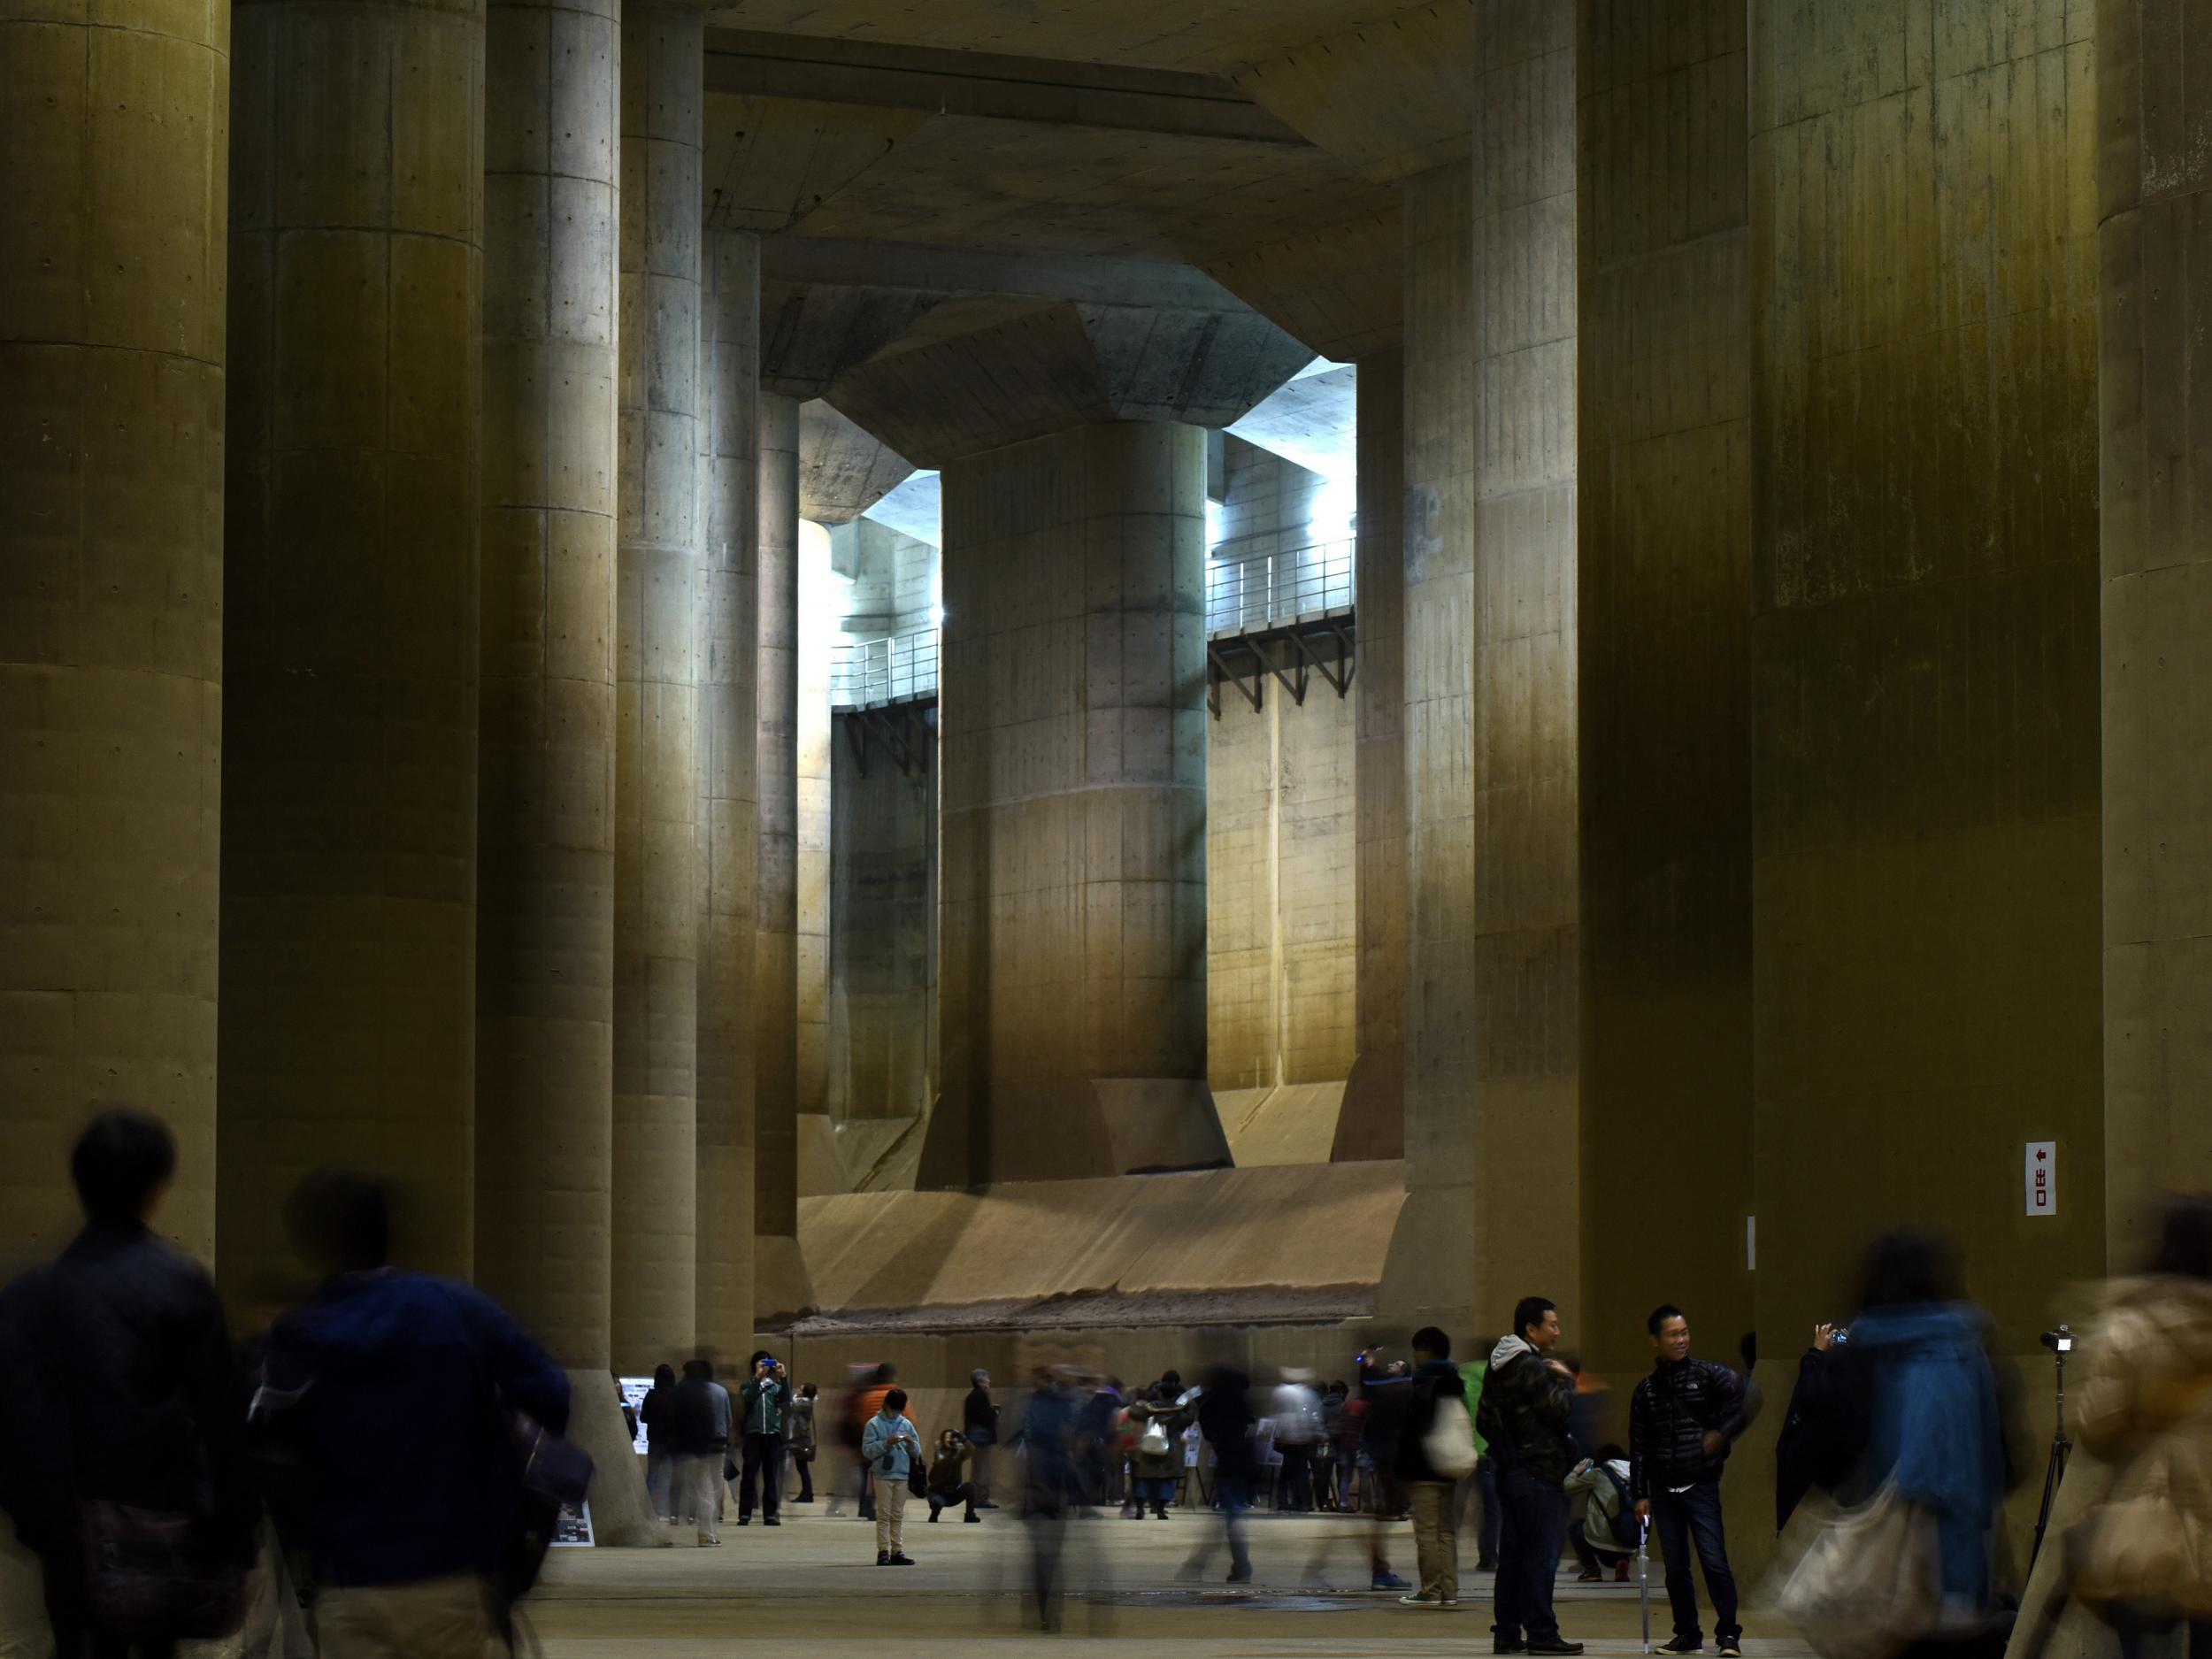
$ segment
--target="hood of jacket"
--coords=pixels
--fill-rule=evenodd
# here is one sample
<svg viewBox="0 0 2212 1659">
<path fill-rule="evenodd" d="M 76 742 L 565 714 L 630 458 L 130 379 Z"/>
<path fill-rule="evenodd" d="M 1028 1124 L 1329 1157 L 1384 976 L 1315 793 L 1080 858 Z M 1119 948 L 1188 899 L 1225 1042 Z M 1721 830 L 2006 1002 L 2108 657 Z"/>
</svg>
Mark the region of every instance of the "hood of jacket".
<svg viewBox="0 0 2212 1659">
<path fill-rule="evenodd" d="M 1537 1351 L 1522 1337 L 1517 1334 L 1509 1334 L 1500 1339 L 1489 1356 L 1489 1365 L 1494 1370 L 1501 1367 L 1521 1354 L 1532 1354 Z"/>
</svg>

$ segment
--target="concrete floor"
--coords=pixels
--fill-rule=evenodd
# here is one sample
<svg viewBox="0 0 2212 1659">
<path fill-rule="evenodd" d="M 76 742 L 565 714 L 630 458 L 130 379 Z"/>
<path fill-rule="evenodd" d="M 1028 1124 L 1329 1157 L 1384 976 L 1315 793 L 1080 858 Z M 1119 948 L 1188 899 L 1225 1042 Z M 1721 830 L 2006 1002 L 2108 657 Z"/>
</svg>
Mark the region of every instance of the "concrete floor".
<svg viewBox="0 0 2212 1659">
<path fill-rule="evenodd" d="M 1071 1591 L 1060 1636 L 1047 1636 L 1024 1619 L 1028 1540 L 1023 1527 L 1003 1510 L 975 1527 L 910 1516 L 905 1547 L 918 1564 L 900 1571 L 874 1567 L 872 1527 L 798 1508 L 775 1530 L 725 1524 L 718 1549 L 680 1545 L 662 1550 L 557 1550 L 527 1616 L 549 1659 L 755 1655 L 764 1641 L 810 1654 L 832 1640 L 841 1659 L 887 1659 L 932 1649 L 1011 1655 L 1079 1641 L 1132 1640 L 1189 1659 L 1266 1659 L 1270 1656 L 1380 1651 L 1487 1653 L 1490 1581 L 1469 1575 L 1456 1614 L 1410 1609 L 1366 1590 L 1365 1525 L 1324 1518 L 1256 1517 L 1249 1526 L 1255 1583 L 1230 1588 L 1217 1524 L 1181 1514 L 1167 1523 L 1104 1520 L 1072 1525 L 1066 1547 Z M 1567 1576 L 1558 1588 L 1563 1630 L 1598 1655 L 1639 1653 L 1637 1598 L 1632 1586 L 1579 1586 Z M 1801 1659 L 1805 1644 L 1747 1617 L 1756 1659 Z M 1410 1527 L 1391 1529 L 1391 1564 L 1405 1577 L 1414 1571 Z M 1214 1546 L 1202 1579 L 1178 1578 L 1194 1542 Z M 1655 1581 L 1655 1631 L 1660 1640 L 1669 1634 L 1663 1588 Z"/>
</svg>

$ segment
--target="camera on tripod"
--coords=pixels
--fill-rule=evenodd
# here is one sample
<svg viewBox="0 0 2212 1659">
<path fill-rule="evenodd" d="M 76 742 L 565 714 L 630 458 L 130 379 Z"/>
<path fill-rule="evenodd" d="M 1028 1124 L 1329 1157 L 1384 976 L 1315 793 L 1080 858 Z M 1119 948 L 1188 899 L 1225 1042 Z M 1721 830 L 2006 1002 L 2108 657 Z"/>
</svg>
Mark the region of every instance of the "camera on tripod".
<svg viewBox="0 0 2212 1659">
<path fill-rule="evenodd" d="M 2075 1346 L 2075 1337 L 2067 1325 L 2062 1323 L 2054 1330 L 2042 1333 L 2039 1338 L 2042 1345 L 2062 1356 L 2070 1353 Z"/>
</svg>

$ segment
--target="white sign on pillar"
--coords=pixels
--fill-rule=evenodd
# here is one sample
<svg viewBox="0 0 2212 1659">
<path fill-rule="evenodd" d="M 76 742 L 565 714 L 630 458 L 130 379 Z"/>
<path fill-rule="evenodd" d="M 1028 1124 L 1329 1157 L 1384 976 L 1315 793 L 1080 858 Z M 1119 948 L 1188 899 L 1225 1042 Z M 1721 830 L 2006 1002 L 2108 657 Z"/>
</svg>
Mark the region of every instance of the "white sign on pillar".
<svg viewBox="0 0 2212 1659">
<path fill-rule="evenodd" d="M 2054 1217 L 2056 1213 L 2055 1182 L 2055 1141 L 2040 1141 L 2025 1143 L 2024 1167 L 2025 1215 L 2031 1217 Z"/>
</svg>

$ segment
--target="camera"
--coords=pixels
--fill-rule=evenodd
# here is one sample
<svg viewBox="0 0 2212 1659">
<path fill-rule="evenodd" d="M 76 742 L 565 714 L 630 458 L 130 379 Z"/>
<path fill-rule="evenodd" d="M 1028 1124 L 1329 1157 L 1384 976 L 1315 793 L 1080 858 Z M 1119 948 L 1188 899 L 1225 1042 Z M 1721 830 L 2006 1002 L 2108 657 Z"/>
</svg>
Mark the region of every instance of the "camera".
<svg viewBox="0 0 2212 1659">
<path fill-rule="evenodd" d="M 2062 1324 L 2054 1330 L 2040 1333 L 2039 1339 L 2043 1346 L 2060 1355 L 2070 1354 L 2075 1343 L 2075 1337 L 2067 1325 Z"/>
<path fill-rule="evenodd" d="M 1831 1338 L 1832 1346 L 1837 1348 L 1847 1346 L 1850 1340 L 1850 1332 L 1847 1326 L 1838 1325 L 1832 1328 Z"/>
</svg>

